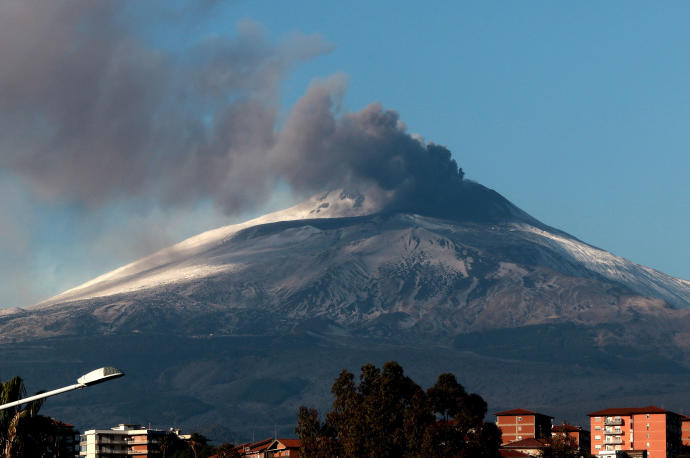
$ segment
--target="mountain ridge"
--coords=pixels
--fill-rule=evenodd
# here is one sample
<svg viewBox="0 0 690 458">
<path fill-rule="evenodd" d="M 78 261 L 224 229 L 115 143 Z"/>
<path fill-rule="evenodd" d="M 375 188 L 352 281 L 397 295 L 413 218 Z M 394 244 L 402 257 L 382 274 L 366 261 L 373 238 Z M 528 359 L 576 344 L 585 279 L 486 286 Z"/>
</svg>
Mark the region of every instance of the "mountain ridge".
<svg viewBox="0 0 690 458">
<path fill-rule="evenodd" d="M 241 223 L 222 227 L 204 232 L 102 275 L 39 303 L 30 308 L 41 308 L 52 304 L 91 297 L 88 292 L 96 286 L 125 275 L 133 276 L 187 254 L 192 255 L 237 236 L 245 230 L 269 224 L 290 221 L 301 224 L 308 220 L 329 219 L 369 216 L 380 213 L 384 208 L 384 203 L 357 193 L 348 193 L 342 190 L 337 190 L 318 195 L 290 208 L 272 213 Z M 656 297 L 661 296 L 669 303 L 682 308 L 690 306 L 690 294 L 684 289 L 690 289 L 690 282 L 670 276 L 658 271 L 631 262 L 588 244 L 562 231 L 545 225 L 515 206 L 497 193 L 477 184 L 471 184 L 499 197 L 500 204 L 505 206 L 505 212 L 515 229 L 535 233 L 535 242 L 550 245 L 565 252 L 578 261 L 588 263 L 591 270 L 613 280 L 615 275 L 606 276 L 612 269 L 625 270 L 623 284 L 630 284 L 636 276 L 644 279 L 644 286 L 639 290 Z M 182 277 L 190 281 L 226 271 L 220 267 L 207 266 L 206 270 L 199 267 L 178 270 L 170 276 L 158 278 L 161 283 Z M 659 280 L 674 287 L 670 292 L 658 287 Z M 116 289 L 103 294 L 114 294 L 121 291 Z M 133 284 L 130 291 L 142 285 Z M 384 214 L 396 214 L 387 210 Z M 673 289 L 682 290 L 678 294 Z"/>
</svg>

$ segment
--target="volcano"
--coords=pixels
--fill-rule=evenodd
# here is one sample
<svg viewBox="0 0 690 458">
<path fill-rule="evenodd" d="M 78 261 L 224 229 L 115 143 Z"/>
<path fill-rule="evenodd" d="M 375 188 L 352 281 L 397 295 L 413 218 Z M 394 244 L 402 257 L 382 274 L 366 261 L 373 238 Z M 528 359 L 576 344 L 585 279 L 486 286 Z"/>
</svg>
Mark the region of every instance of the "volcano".
<svg viewBox="0 0 690 458">
<path fill-rule="evenodd" d="M 124 380 L 84 393 L 66 395 L 45 405 L 48 413 L 83 427 L 104 427 L 121 421 L 192 426 L 224 440 L 250 439 L 252 434 L 292 433 L 299 404 L 328 405 L 330 383 L 342 367 L 355 371 L 363 363 L 398 360 L 415 380 L 428 386 L 439 372 L 454 372 L 466 387 L 483 395 L 492 408 L 527 407 L 572 420 L 583 418 L 587 411 L 616 404 L 663 404 L 679 411 L 690 409 L 690 384 L 684 381 L 690 367 L 690 283 L 613 255 L 538 221 L 492 190 L 466 179 L 459 194 L 445 202 L 396 201 L 340 190 L 317 195 L 299 205 L 240 224 L 208 231 L 103 275 L 34 306 L 0 311 L 0 341 L 3 374 L 19 373 L 31 384 L 31 378 L 57 384 L 94 366 L 116 365 L 129 374 Z"/>
</svg>

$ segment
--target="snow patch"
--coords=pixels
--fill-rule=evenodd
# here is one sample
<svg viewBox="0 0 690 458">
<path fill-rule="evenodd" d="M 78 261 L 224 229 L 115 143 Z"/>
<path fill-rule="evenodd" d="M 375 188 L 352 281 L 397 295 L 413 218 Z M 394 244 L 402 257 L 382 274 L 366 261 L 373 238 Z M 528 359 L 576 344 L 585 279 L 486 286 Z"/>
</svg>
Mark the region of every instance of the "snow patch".
<svg viewBox="0 0 690 458">
<path fill-rule="evenodd" d="M 608 279 L 622 283 L 638 293 L 664 298 L 668 303 L 675 304 L 685 307 L 690 307 L 690 282 L 682 279 L 676 278 L 653 269 L 635 263 L 577 240 L 553 233 L 528 225 L 514 225 L 520 230 L 524 232 L 537 235 L 539 241 L 549 247 L 558 250 L 592 271 Z"/>
</svg>

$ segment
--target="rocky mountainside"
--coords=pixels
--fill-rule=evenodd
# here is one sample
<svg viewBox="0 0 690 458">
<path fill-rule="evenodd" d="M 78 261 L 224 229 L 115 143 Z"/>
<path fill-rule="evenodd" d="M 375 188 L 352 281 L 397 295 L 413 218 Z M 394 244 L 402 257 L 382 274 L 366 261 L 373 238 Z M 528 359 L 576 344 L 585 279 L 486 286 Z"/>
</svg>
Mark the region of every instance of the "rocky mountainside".
<svg viewBox="0 0 690 458">
<path fill-rule="evenodd" d="M 433 372 L 473 370 L 464 376 L 497 407 L 515 406 L 518 401 L 553 409 L 560 383 L 571 387 L 587 370 L 613 377 L 631 372 L 642 363 L 666 380 L 665 371 L 682 374 L 690 360 L 690 283 L 639 265 L 589 245 L 561 231 L 545 226 L 494 192 L 468 182 L 469 195 L 478 204 L 426 214 L 385 210 L 377 201 L 358 194 L 337 191 L 318 196 L 292 208 L 240 224 L 209 231 L 99 277 L 33 307 L 0 311 L 0 341 L 6 355 L 19 355 L 4 362 L 5 367 L 27 370 L 28 362 L 44 359 L 43 368 L 63 359 L 74 369 L 99 355 L 120 360 L 119 348 L 128 352 L 121 364 L 141 370 L 131 380 L 158 387 L 155 395 L 183 406 L 162 417 L 167 421 L 185 421 L 194 424 L 223 423 L 237 429 L 242 422 L 234 421 L 226 410 L 240 411 L 260 426 L 280 408 L 286 423 L 300 402 L 325 403 L 329 382 L 343 365 L 355 366 L 371 360 L 399 359 L 424 378 Z M 525 375 L 524 383 L 533 384 L 536 373 L 552 379 L 550 383 L 510 388 L 497 381 L 508 373 Z M 647 392 L 645 386 L 632 386 L 622 378 L 623 392 L 637 400 Z M 579 387 L 580 404 L 595 389 Z M 115 417 L 125 415 L 121 407 L 106 409 Z M 58 413 L 69 414 L 69 408 L 57 401 Z M 96 420 L 82 412 L 75 422 Z"/>
<path fill-rule="evenodd" d="M 182 335 L 238 335 L 260 326 L 268 332 L 292 333 L 311 329 L 338 334 L 392 336 L 410 335 L 434 339 L 475 331 L 562 322 L 590 325 L 607 322 L 620 322 L 642 314 L 685 316 L 679 309 L 690 307 L 690 283 L 633 263 L 538 223 L 517 211 L 504 221 L 451 220 L 405 213 L 380 214 L 361 197 L 331 192 L 292 208 L 245 223 L 209 231 L 104 275 L 29 309 L 6 311 L 0 322 L 3 340 L 89 334 L 98 335 L 122 332 L 171 332 Z"/>
</svg>

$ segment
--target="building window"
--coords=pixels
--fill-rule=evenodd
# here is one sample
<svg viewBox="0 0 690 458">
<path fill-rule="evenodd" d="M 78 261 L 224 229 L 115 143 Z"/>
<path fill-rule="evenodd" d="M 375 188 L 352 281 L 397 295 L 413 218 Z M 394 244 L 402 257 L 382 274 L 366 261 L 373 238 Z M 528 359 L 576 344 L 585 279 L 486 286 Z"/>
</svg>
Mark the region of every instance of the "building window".
<svg viewBox="0 0 690 458">
<path fill-rule="evenodd" d="M 519 425 L 517 428 L 517 431 L 521 431 L 522 429 L 521 425 L 520 427 Z"/>
<path fill-rule="evenodd" d="M 595 435 L 595 440 L 601 440 L 601 436 L 599 435 Z"/>
<path fill-rule="evenodd" d="M 602 421 L 601 420 L 601 417 L 595 417 L 595 421 L 598 422 Z"/>
<path fill-rule="evenodd" d="M 522 417 L 520 416 L 518 416 L 517 419 L 518 422 L 522 421 Z"/>
<path fill-rule="evenodd" d="M 597 445 L 599 444 L 595 445 L 595 449 L 597 450 L 601 449 L 601 445 Z"/>
<path fill-rule="evenodd" d="M 650 447 L 650 442 L 647 442 L 646 445 L 648 447 Z"/>
<path fill-rule="evenodd" d="M 602 430 L 601 429 L 601 426 L 597 426 L 599 425 L 595 426 L 595 430 L 598 431 Z"/>
</svg>

